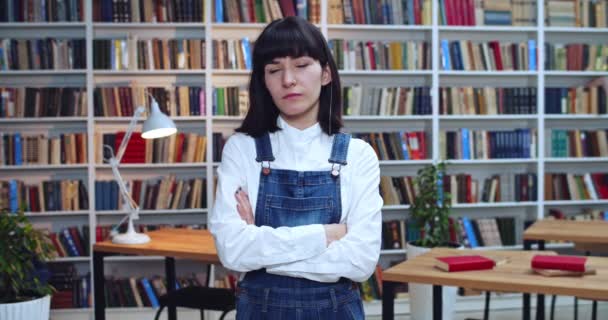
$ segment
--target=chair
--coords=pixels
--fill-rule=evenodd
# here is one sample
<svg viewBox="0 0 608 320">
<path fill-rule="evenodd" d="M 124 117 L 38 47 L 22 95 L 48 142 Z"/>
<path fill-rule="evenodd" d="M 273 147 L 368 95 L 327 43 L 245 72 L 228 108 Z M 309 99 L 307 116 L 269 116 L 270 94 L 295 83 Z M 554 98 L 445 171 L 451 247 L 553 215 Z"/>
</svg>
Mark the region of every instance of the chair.
<svg viewBox="0 0 608 320">
<path fill-rule="evenodd" d="M 195 309 L 199 309 L 201 313 L 201 320 L 204 320 L 204 310 L 224 311 L 223 312 L 219 320 L 223 320 L 227 313 L 236 308 L 234 291 L 230 289 L 204 287 L 196 286 L 186 287 L 158 297 L 160 307 L 155 316 L 155 320 L 158 320 L 164 308 L 170 305 L 178 307 L 183 307 Z"/>
</svg>

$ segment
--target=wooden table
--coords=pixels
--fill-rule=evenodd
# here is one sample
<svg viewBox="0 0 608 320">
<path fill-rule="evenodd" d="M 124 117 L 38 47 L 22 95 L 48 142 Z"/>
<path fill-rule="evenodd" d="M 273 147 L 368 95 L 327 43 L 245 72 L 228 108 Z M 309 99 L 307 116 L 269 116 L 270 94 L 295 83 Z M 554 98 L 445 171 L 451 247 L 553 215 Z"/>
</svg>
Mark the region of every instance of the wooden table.
<svg viewBox="0 0 608 320">
<path fill-rule="evenodd" d="M 434 319 L 441 319 L 442 301 L 442 286 L 454 286 L 477 289 L 487 291 L 497 291 L 565 295 L 577 296 L 590 299 L 604 300 L 608 299 L 608 258 L 589 257 L 590 266 L 597 269 L 597 274 L 583 277 L 559 277 L 549 278 L 534 274 L 530 269 L 531 258 L 539 252 L 525 251 L 486 251 L 466 249 L 462 250 L 438 248 L 388 269 L 383 272 L 383 320 L 394 319 L 394 288 L 397 282 L 408 282 L 428 284 L 433 285 L 433 313 Z M 491 270 L 459 272 L 444 272 L 434 267 L 435 257 L 455 255 L 469 255 L 476 254 L 495 259 L 507 259 L 508 262 L 497 266 Z M 530 308 L 524 308 L 523 319 L 530 319 Z M 548 251 L 542 254 L 556 254 Z"/>
<path fill-rule="evenodd" d="M 109 240 L 94 244 L 93 248 L 94 278 L 94 308 L 96 320 L 105 320 L 105 309 L 106 303 L 104 293 L 104 257 L 109 255 L 122 254 L 146 256 L 165 256 L 165 269 L 167 284 L 175 283 L 175 258 L 182 258 L 203 261 L 201 262 L 214 264 L 219 263 L 219 258 L 214 243 L 213 238 L 208 230 L 196 230 L 168 228 L 155 231 L 147 232 L 151 239 L 149 243 L 138 245 L 126 245 L 113 243 Z M 176 308 L 169 306 L 169 320 L 176 320 Z M 175 290 L 174 285 L 166 285 L 169 292 Z"/>
<path fill-rule="evenodd" d="M 538 220 L 524 231 L 524 245 L 530 245 L 534 242 L 537 242 L 544 247 L 544 241 L 571 241 L 575 243 L 601 244 L 608 245 L 608 222 L 601 220 L 587 221 L 565 220 Z"/>
<path fill-rule="evenodd" d="M 574 242 L 577 247 L 584 248 L 586 252 L 597 250 L 597 248 L 605 250 L 608 245 L 608 222 L 601 220 L 588 221 L 566 220 L 538 220 L 524 231 L 524 250 L 530 250 L 533 243 L 538 243 L 538 250 L 545 250 L 545 241 L 569 241 Z M 597 302 L 594 301 L 592 307 L 592 319 L 596 319 L 597 315 Z M 578 304 L 575 301 L 575 320 L 577 317 L 577 308 Z M 540 306 L 544 307 L 544 299 L 539 299 Z M 528 300 L 529 304 L 529 296 L 524 296 L 524 300 Z"/>
</svg>

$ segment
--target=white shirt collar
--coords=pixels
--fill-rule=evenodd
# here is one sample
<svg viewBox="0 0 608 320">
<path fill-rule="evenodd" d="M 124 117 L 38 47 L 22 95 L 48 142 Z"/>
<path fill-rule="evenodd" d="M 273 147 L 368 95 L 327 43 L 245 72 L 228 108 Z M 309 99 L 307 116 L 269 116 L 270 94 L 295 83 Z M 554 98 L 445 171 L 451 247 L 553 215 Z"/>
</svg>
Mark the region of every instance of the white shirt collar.
<svg viewBox="0 0 608 320">
<path fill-rule="evenodd" d="M 283 133 L 287 136 L 288 141 L 297 142 L 307 142 L 311 140 L 320 136 L 323 132 L 318 122 L 311 126 L 305 129 L 301 130 L 290 125 L 279 115 L 277 119 L 277 126 L 281 128 Z"/>
</svg>

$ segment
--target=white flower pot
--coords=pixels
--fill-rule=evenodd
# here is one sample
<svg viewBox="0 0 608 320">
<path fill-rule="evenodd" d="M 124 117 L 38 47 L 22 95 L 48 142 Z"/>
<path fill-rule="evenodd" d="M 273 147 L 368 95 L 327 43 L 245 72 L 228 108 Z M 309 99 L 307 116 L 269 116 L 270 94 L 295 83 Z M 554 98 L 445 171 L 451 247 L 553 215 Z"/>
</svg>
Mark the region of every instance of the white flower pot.
<svg viewBox="0 0 608 320">
<path fill-rule="evenodd" d="M 37 299 L 23 302 L 0 304 L 0 319 L 5 320 L 49 320 L 50 304 L 51 295 Z"/>
<path fill-rule="evenodd" d="M 432 285 L 424 284 L 408 283 L 409 293 L 409 300 L 411 316 L 411 320 L 432 320 L 433 316 L 433 302 Z M 452 320 L 453 318 L 454 308 L 456 299 L 457 287 L 442 286 L 443 303 L 442 320 Z M 407 259 L 411 259 L 417 256 L 425 253 L 431 250 L 430 248 L 415 246 L 407 242 Z"/>
</svg>

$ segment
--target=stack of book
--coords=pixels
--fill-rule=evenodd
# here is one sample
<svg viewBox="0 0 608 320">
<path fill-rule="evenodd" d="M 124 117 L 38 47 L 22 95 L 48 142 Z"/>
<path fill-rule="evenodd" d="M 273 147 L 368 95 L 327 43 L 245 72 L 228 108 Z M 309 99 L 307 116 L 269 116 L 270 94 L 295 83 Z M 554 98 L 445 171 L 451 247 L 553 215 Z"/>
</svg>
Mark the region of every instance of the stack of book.
<svg viewBox="0 0 608 320">
<path fill-rule="evenodd" d="M 595 274 L 596 270 L 589 267 L 587 257 L 550 255 L 536 255 L 532 258 L 531 267 L 534 272 L 544 276 L 581 276 L 589 274 Z"/>
</svg>

